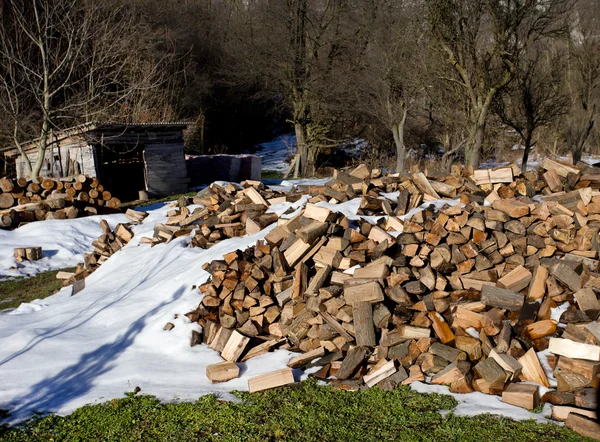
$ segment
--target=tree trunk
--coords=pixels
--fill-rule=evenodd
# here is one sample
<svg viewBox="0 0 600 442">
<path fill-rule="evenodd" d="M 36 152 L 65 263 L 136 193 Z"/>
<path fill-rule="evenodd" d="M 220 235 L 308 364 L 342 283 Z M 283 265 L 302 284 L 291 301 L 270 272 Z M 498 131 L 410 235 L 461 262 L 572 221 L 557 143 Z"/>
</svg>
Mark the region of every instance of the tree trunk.
<svg viewBox="0 0 600 442">
<path fill-rule="evenodd" d="M 532 136 L 528 135 L 524 141 L 525 143 L 525 148 L 523 154 L 521 170 L 524 172 L 527 170 L 527 166 L 529 155 L 531 148 L 531 142 Z"/>
<path fill-rule="evenodd" d="M 307 158 L 306 167 L 303 175 L 307 177 L 311 177 L 315 176 L 316 172 L 316 163 L 318 152 L 318 147 L 312 146 L 307 146 Z"/>
<path fill-rule="evenodd" d="M 584 148 L 586 142 L 594 126 L 595 122 L 594 116 L 595 110 L 595 105 L 590 110 L 587 119 L 587 123 L 585 129 L 581 133 L 576 142 L 571 148 L 572 154 L 572 161 L 574 165 L 581 161 L 582 155 Z"/>
<path fill-rule="evenodd" d="M 407 115 L 407 110 L 406 107 L 403 111 L 402 118 L 398 124 L 392 127 L 392 131 L 394 140 L 396 146 L 397 158 L 396 172 L 404 172 L 405 170 L 406 150 L 404 142 L 404 128 Z"/>
<path fill-rule="evenodd" d="M 297 121 L 294 125 L 296 139 L 297 153 L 299 157 L 300 169 L 300 175 L 305 176 L 307 170 L 308 162 L 308 147 L 306 143 L 307 133 L 305 125 Z M 294 173 L 294 178 L 298 178 L 298 169 L 297 167 Z"/>
<path fill-rule="evenodd" d="M 485 125 L 480 125 L 478 121 L 477 123 L 473 123 L 470 133 L 470 138 L 469 142 L 466 146 L 465 151 L 465 161 L 466 165 L 472 165 L 475 169 L 479 168 L 480 164 L 480 155 L 481 149 L 483 142 L 485 129 Z"/>
<path fill-rule="evenodd" d="M 572 162 L 574 165 L 581 161 L 582 155 L 582 150 L 581 150 L 577 147 L 573 150 L 572 155 Z"/>
</svg>

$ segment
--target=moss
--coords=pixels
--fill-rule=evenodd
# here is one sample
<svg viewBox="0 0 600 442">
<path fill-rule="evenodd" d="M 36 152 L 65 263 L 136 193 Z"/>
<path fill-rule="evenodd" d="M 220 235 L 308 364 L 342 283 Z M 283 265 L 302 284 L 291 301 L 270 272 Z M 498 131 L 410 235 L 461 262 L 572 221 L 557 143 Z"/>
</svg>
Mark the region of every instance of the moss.
<svg viewBox="0 0 600 442">
<path fill-rule="evenodd" d="M 4 441 L 85 441 L 94 440 L 117 441 L 185 441 L 192 440 L 225 441 L 388 441 L 504 441 L 508 440 L 531 441 L 582 441 L 582 437 L 565 428 L 549 424 L 539 425 L 532 421 L 519 422 L 500 417 L 481 415 L 473 418 L 459 417 L 451 413 L 441 416 L 439 410 L 451 410 L 457 403 L 451 396 L 418 393 L 405 386 L 389 392 L 375 388 L 358 392 L 336 391 L 327 386 L 319 386 L 312 380 L 295 385 L 254 394 L 236 393 L 240 399 L 238 403 L 221 401 L 216 396 L 203 396 L 197 402 L 163 403 L 151 396 L 129 396 L 97 405 L 85 406 L 66 417 L 50 416 L 35 419 L 20 427 L 0 429 L 0 439 Z"/>
<path fill-rule="evenodd" d="M 55 279 L 58 271 L 43 272 L 31 278 L 18 278 L 4 281 L 0 281 L 0 310 L 18 307 L 22 302 L 29 302 L 35 299 L 42 299 L 53 294 L 61 288 L 62 284 L 62 280 Z M 74 271 L 74 269 L 64 269 L 64 271 Z"/>
</svg>

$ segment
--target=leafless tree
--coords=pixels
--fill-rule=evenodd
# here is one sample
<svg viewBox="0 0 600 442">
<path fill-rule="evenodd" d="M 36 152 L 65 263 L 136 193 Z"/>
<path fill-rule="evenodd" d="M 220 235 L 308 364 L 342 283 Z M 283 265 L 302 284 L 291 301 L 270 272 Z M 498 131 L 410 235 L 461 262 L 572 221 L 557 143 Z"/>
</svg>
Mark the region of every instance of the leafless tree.
<svg viewBox="0 0 600 442">
<path fill-rule="evenodd" d="M 600 9 L 597 1 L 588 1 L 579 2 L 575 14 L 573 28 L 568 44 L 568 61 L 565 85 L 570 103 L 570 107 L 565 119 L 563 129 L 565 140 L 572 154 L 572 160 L 574 164 L 580 161 L 583 151 L 595 124 L 600 104 L 600 32 Z"/>
<path fill-rule="evenodd" d="M 432 30 L 454 74 L 446 77 L 448 81 L 456 83 L 463 87 L 470 104 L 469 115 L 470 132 L 465 154 L 466 163 L 479 166 L 486 125 L 491 106 L 498 93 L 510 83 L 516 74 L 518 59 L 530 44 L 541 37 L 564 32 L 565 28 L 562 19 L 567 13 L 572 3 L 570 0 L 549 0 L 542 3 L 536 0 L 428 0 L 428 12 Z"/>
<path fill-rule="evenodd" d="M 562 86 L 562 80 L 564 73 L 564 57 L 559 53 L 554 55 L 548 48 L 548 44 L 543 44 L 544 49 L 532 50 L 530 55 L 525 57 L 519 62 L 515 79 L 509 86 L 500 92 L 493 106 L 496 113 L 504 124 L 516 131 L 524 147 L 521 168 L 526 171 L 530 151 L 535 144 L 534 137 L 537 128 L 551 124 L 567 112 L 568 102 Z"/>
<path fill-rule="evenodd" d="M 350 44 L 341 19 L 346 3 L 339 0 L 289 0 L 274 2 L 259 0 L 241 4 L 238 19 L 241 34 L 236 49 L 239 63 L 231 74 L 241 84 L 250 82 L 259 83 L 267 99 L 280 102 L 288 112 L 296 137 L 298 159 L 294 176 L 309 176 L 314 174 L 319 148 L 328 141 L 329 126 L 334 118 L 328 105 L 328 99 L 336 96 L 343 72 L 339 70 L 338 60 L 345 45 Z"/>
<path fill-rule="evenodd" d="M 37 1 L 9 0 L 4 3 L 0 29 L 0 77 L 4 92 L 1 98 L 2 111 L 12 120 L 14 143 L 23 155 L 29 176 L 38 176 L 44 162 L 51 132 L 77 122 L 88 121 L 117 108 L 134 92 L 155 87 L 159 82 L 155 80 L 161 65 L 160 61 L 140 65 L 135 43 L 140 34 L 132 37 L 130 30 L 140 26 L 124 7 L 111 2 L 101 5 L 97 2 L 73 0 L 43 0 Z M 24 130 L 23 117 L 28 114 L 35 115 L 39 142 L 34 163 L 22 152 L 20 142 L 29 132 Z"/>
<path fill-rule="evenodd" d="M 357 57 L 361 68 L 351 85 L 356 91 L 356 104 L 353 108 L 358 109 L 370 116 L 386 128 L 393 139 L 396 152 L 396 170 L 400 172 L 405 170 L 406 151 L 405 130 L 407 118 L 411 110 L 417 106 L 424 95 L 423 91 L 430 86 L 426 68 L 428 41 L 423 19 L 424 13 L 421 3 L 395 0 L 387 1 L 365 1 L 360 5 L 365 8 L 362 15 L 368 19 L 359 25 L 365 35 L 364 49 Z"/>
</svg>

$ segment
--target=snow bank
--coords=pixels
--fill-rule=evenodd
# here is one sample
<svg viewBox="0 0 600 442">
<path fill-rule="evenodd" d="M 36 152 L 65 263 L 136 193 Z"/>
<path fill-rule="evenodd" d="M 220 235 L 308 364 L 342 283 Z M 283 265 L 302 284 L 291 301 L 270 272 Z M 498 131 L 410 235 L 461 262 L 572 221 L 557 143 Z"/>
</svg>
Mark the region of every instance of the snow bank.
<svg viewBox="0 0 600 442">
<path fill-rule="evenodd" d="M 0 230 L 0 279 L 8 277 L 31 276 L 41 272 L 72 267 L 83 261 L 83 254 L 90 250 L 92 241 L 98 238 L 102 233 L 99 223 L 100 219 L 106 219 L 112 227 L 121 222 L 127 222 L 126 216 L 120 214 L 103 216 L 95 216 L 70 220 L 52 220 L 30 223 L 12 231 Z M 18 263 L 15 259 L 13 253 L 14 248 L 21 247 L 42 247 L 43 252 L 41 261 Z"/>
</svg>

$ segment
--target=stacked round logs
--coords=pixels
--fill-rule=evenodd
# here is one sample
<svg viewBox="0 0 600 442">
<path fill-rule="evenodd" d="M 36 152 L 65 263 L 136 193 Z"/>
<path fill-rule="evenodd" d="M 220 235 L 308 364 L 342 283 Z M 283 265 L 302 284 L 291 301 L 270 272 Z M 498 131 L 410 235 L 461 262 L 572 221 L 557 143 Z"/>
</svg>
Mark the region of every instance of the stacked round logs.
<svg viewBox="0 0 600 442">
<path fill-rule="evenodd" d="M 84 175 L 79 175 L 74 177 L 57 179 L 39 177 L 34 180 L 28 180 L 24 178 L 13 179 L 5 177 L 0 179 L 0 228 L 14 228 L 24 223 L 49 219 L 64 219 L 103 213 L 111 213 L 119 209 L 121 202 L 102 186 L 96 178 L 91 178 Z"/>
</svg>

